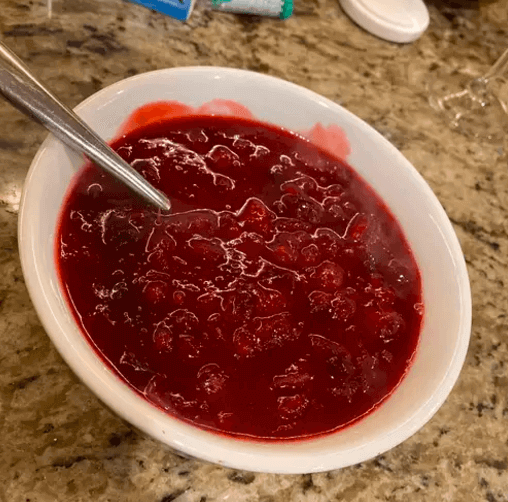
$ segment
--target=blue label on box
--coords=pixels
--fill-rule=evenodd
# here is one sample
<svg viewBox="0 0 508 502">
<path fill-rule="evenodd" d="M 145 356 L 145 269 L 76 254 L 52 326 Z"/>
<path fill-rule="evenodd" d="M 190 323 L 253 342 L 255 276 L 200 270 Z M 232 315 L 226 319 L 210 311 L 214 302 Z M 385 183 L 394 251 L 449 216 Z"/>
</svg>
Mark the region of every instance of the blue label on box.
<svg viewBox="0 0 508 502">
<path fill-rule="evenodd" d="M 146 7 L 163 13 L 179 20 L 186 20 L 189 16 L 193 6 L 194 0 L 130 0 Z"/>
</svg>

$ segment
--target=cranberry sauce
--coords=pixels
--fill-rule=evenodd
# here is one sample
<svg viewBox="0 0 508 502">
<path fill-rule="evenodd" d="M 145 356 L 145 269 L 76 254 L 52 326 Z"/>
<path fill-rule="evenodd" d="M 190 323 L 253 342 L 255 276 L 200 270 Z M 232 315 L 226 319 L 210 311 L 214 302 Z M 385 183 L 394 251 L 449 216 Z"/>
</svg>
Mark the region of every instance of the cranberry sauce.
<svg viewBox="0 0 508 502">
<path fill-rule="evenodd" d="M 56 245 L 56 254 L 61 281 L 78 324 L 106 363 L 137 392 L 169 414 L 198 426 L 236 436 L 270 439 L 299 438 L 336 430 L 366 414 L 391 393 L 407 370 L 417 345 L 423 311 L 420 274 L 400 227 L 385 205 L 345 162 L 333 158 L 294 133 L 252 121 L 235 118 L 194 116 L 166 121 L 135 130 L 113 143 L 118 153 L 153 184 L 171 197 L 173 214 L 163 214 L 139 204 L 117 183 L 90 164 L 80 173 L 63 207 Z"/>
</svg>

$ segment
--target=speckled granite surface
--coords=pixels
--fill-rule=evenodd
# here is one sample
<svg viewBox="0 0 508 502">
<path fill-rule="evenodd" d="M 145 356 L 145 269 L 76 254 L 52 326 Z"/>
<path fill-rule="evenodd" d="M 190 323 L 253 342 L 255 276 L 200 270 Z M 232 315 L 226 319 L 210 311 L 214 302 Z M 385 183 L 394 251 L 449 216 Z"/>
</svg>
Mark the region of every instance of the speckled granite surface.
<svg viewBox="0 0 508 502">
<path fill-rule="evenodd" d="M 459 10 L 431 4 L 431 26 L 425 35 L 413 45 L 397 46 L 374 38 L 351 23 L 334 0 L 297 0 L 295 16 L 288 21 L 242 18 L 210 11 L 200 4 L 186 25 L 120 0 L 54 0 L 55 16 L 49 23 L 45 18 L 45 0 L 3 0 L 0 7 L 0 31 L 4 39 L 68 105 L 75 105 L 95 91 L 122 78 L 151 69 L 183 65 L 219 65 L 244 68 L 279 76 L 307 87 L 337 101 L 373 125 L 402 150 L 431 185 L 453 221 L 465 253 L 472 284 L 474 315 L 471 345 L 462 375 L 445 405 L 422 430 L 400 446 L 374 460 L 345 470 L 316 475 L 284 476 L 241 473 L 175 456 L 153 441 L 136 434 L 111 413 L 75 378 L 56 352 L 37 319 L 23 281 L 16 242 L 17 214 L 23 179 L 45 132 L 1 101 L 0 106 L 0 318 L 0 502 L 98 501 L 160 502 L 437 501 L 508 501 L 508 340 L 506 315 L 508 272 L 508 177 L 505 163 L 493 161 L 494 149 L 449 131 L 425 102 L 425 84 L 437 71 L 442 77 L 458 71 L 475 76 L 486 70 L 508 43 L 508 2 L 503 0 Z"/>
</svg>

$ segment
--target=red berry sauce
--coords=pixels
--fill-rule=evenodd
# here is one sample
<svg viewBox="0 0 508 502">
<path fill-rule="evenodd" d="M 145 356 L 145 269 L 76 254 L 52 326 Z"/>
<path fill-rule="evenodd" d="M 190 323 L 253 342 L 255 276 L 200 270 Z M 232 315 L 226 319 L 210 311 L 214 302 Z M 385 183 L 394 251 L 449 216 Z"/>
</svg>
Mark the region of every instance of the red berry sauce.
<svg viewBox="0 0 508 502">
<path fill-rule="evenodd" d="M 294 133 L 260 123 L 239 118 L 194 116 L 168 120 L 135 130 L 113 143 L 120 155 L 173 200 L 173 213 L 165 215 L 139 204 L 117 183 L 90 164 L 80 173 L 63 206 L 56 244 L 56 254 L 61 281 L 78 324 L 103 360 L 136 391 L 169 414 L 200 427 L 235 436 L 259 439 L 303 438 L 337 430 L 365 415 L 383 401 L 404 377 L 417 346 L 422 317 L 421 276 L 398 223 L 381 200 L 350 167 Z"/>
</svg>

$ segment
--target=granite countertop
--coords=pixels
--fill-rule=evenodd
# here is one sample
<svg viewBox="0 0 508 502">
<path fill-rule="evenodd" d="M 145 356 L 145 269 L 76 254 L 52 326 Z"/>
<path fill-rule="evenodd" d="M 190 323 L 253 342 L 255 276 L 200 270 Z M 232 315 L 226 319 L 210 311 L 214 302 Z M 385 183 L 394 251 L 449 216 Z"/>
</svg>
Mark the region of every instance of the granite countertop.
<svg viewBox="0 0 508 502">
<path fill-rule="evenodd" d="M 426 84 L 438 73 L 442 79 L 457 72 L 477 76 L 486 70 L 508 44 L 508 1 L 501 0 L 459 9 L 431 3 L 431 26 L 421 39 L 411 45 L 395 45 L 377 39 L 358 28 L 345 15 L 335 0 L 297 0 L 294 17 L 284 22 L 212 12 L 200 3 L 188 23 L 181 23 L 122 0 L 54 0 L 54 17 L 45 19 L 45 0 L 3 0 L 0 11 L 0 30 L 2 37 L 68 105 L 75 105 L 94 92 L 123 78 L 152 69 L 190 65 L 216 65 L 244 68 L 281 77 L 311 89 L 343 105 L 375 127 L 404 153 L 429 183 L 452 220 L 464 250 L 471 280 L 474 309 L 472 338 L 464 369 L 447 402 L 423 429 L 401 445 L 371 461 L 347 469 L 315 475 L 285 476 L 239 472 L 173 455 L 156 442 L 133 431 L 96 399 L 62 361 L 40 324 L 28 296 L 20 266 L 16 237 L 20 192 L 32 158 L 46 135 L 45 131 L 0 101 L 0 235 L 0 502 L 96 501 L 175 502 L 422 501 L 473 501 L 504 502 L 508 500 L 508 378 L 507 295 L 508 271 L 508 177 L 505 162 L 496 161 L 494 147 L 470 140 L 447 129 L 426 103 Z"/>
</svg>

